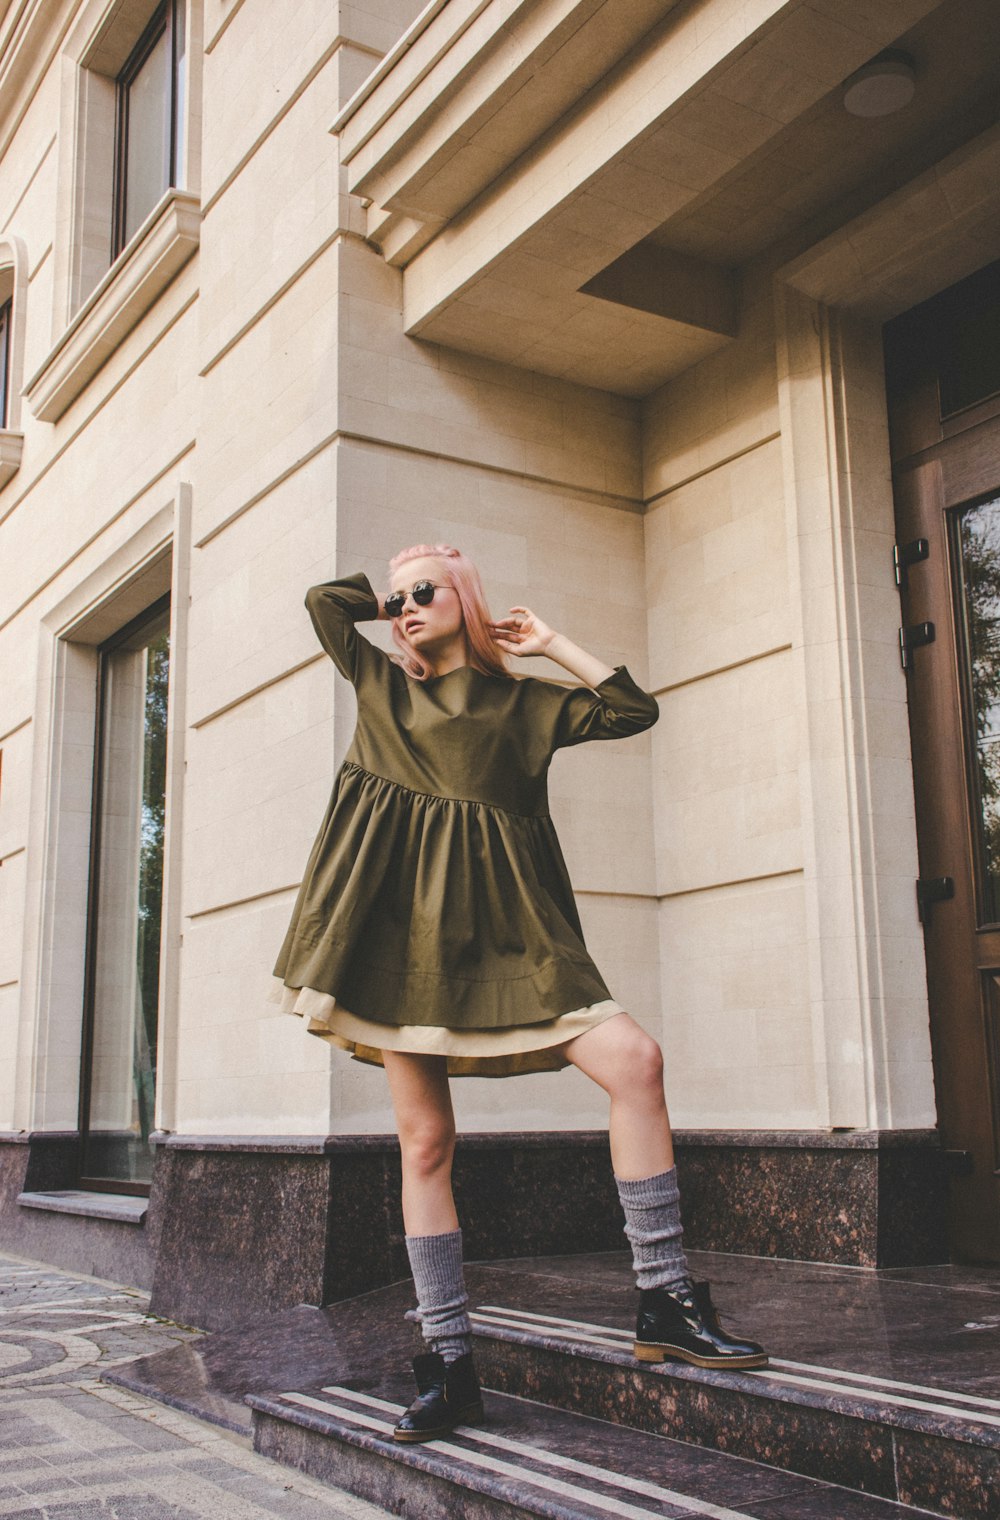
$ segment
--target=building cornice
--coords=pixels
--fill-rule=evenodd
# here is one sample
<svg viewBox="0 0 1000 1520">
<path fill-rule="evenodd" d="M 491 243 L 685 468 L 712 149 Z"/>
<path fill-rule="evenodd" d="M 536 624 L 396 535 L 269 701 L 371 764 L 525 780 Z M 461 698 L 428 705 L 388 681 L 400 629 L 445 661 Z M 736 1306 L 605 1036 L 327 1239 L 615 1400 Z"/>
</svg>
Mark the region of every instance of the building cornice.
<svg viewBox="0 0 1000 1520">
<path fill-rule="evenodd" d="M 0 0 L 0 157 L 5 153 L 35 93 L 51 64 L 73 19 L 76 7 L 67 0 L 6 0 Z"/>
<path fill-rule="evenodd" d="M 450 0 L 430 0 L 395 44 L 381 59 L 377 66 L 342 108 L 330 129 L 333 134 L 339 134 L 383 80 L 396 66 L 405 53 L 414 45 Z M 491 0 L 479 0 L 475 10 L 477 14 Z M 449 39 L 445 46 L 452 45 Z"/>
<path fill-rule="evenodd" d="M 934 0 L 899 0 L 890 8 L 871 7 L 870 0 L 839 0 L 836 21 L 819 18 L 833 0 L 758 0 L 743 7 L 721 0 L 455 0 L 423 12 L 405 46 L 385 59 L 334 121 L 349 190 L 364 202 L 367 237 L 403 275 L 403 326 L 407 335 L 622 395 L 643 396 L 731 341 L 738 330 L 740 283 L 721 232 L 711 252 L 687 253 L 684 223 L 698 203 L 732 181 L 857 68 L 934 8 Z M 837 48 L 823 41 L 832 28 Z"/>
<path fill-rule="evenodd" d="M 608 6 L 584 0 L 433 0 L 340 112 L 329 130 L 339 135 L 351 191 L 370 202 L 368 233 L 393 263 L 405 264 L 434 233 L 467 205 L 543 136 L 655 26 L 677 7 L 681 0 L 616 0 L 613 29 L 608 26 Z"/>
</svg>

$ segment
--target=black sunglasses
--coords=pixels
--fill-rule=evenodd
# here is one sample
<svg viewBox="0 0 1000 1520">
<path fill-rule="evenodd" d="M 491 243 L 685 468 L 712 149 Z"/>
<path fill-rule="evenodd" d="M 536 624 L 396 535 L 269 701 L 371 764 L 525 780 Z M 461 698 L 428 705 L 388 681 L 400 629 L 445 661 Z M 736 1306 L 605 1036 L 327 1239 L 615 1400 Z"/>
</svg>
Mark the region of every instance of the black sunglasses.
<svg viewBox="0 0 1000 1520">
<path fill-rule="evenodd" d="M 421 606 L 429 605 L 433 601 L 435 589 L 447 589 L 427 580 L 421 580 L 416 583 L 410 592 L 398 591 L 388 594 L 384 600 L 384 608 L 389 617 L 395 618 L 401 615 L 408 595 L 412 598 L 414 603 Z"/>
</svg>

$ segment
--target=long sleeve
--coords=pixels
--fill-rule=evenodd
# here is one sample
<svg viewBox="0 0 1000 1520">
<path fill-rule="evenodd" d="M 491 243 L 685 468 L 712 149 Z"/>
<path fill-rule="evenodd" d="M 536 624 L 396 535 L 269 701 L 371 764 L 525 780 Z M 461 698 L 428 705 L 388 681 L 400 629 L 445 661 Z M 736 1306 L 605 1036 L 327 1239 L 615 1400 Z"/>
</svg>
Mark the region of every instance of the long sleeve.
<svg viewBox="0 0 1000 1520">
<path fill-rule="evenodd" d="M 557 717 L 554 748 L 563 747 L 591 740 L 629 737 L 652 727 L 659 717 L 659 709 L 655 698 L 636 684 L 625 666 L 616 666 L 613 674 L 592 689 L 588 687 L 566 688 Z"/>
<path fill-rule="evenodd" d="M 367 640 L 358 636 L 354 626 L 356 622 L 376 619 L 378 615 L 378 601 L 366 575 L 360 572 L 341 579 L 312 586 L 306 593 L 305 602 L 320 642 L 343 675 L 357 686 L 361 680 L 366 666 L 374 659 L 383 660 L 385 655 Z"/>
</svg>

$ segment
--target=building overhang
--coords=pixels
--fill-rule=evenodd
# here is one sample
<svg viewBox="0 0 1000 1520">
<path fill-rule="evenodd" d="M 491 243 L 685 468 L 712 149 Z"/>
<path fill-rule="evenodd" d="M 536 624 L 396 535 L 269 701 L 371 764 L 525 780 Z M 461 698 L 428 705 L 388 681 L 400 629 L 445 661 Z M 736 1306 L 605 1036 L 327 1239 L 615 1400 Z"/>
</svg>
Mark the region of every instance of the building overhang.
<svg viewBox="0 0 1000 1520">
<path fill-rule="evenodd" d="M 786 264 L 779 272 L 781 278 L 814 299 L 883 323 L 960 280 L 1000 256 L 1000 124 L 942 158 L 938 163 Z"/>
<path fill-rule="evenodd" d="M 776 137 L 857 69 L 935 7 L 930 0 L 759 0 L 736 8 L 722 0 L 434 0 L 335 121 L 350 190 L 366 202 L 367 236 L 403 274 L 405 331 L 411 335 L 624 394 L 642 395 L 729 341 L 737 329 L 738 275 L 723 259 L 698 259 L 669 247 L 669 222 Z"/>
</svg>

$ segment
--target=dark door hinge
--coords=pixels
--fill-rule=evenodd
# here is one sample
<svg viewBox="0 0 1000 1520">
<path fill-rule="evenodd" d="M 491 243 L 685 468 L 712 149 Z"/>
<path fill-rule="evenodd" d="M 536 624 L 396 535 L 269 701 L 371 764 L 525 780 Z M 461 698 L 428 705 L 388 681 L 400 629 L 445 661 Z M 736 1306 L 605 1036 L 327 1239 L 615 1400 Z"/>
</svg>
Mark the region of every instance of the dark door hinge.
<svg viewBox="0 0 1000 1520">
<path fill-rule="evenodd" d="M 913 565 L 929 558 L 929 541 L 925 538 L 918 538 L 903 545 L 896 543 L 893 548 L 893 556 L 896 586 L 902 588 L 906 583 L 908 569 Z"/>
<path fill-rule="evenodd" d="M 919 921 L 925 926 L 930 923 L 933 906 L 938 903 L 952 899 L 954 895 L 954 879 L 946 876 L 931 878 L 919 878 L 916 882 L 916 891 Z"/>
<path fill-rule="evenodd" d="M 899 628 L 900 659 L 903 670 L 908 671 L 912 666 L 912 650 L 935 641 L 936 635 L 934 623 L 926 621 Z"/>
</svg>

